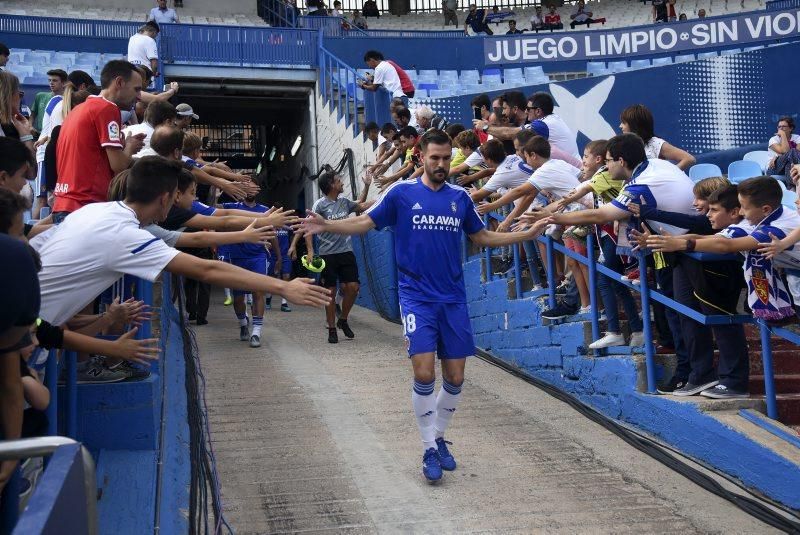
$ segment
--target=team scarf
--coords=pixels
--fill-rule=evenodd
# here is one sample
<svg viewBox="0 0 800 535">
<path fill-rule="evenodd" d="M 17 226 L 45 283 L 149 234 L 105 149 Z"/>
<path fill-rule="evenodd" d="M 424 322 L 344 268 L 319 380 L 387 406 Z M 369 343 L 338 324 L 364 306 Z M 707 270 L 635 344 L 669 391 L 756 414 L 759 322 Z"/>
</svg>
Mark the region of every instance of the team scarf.
<svg viewBox="0 0 800 535">
<path fill-rule="evenodd" d="M 785 282 L 777 270 L 774 262 L 755 250 L 751 250 L 746 253 L 744 269 L 748 292 L 748 304 L 756 318 L 772 321 L 782 320 L 795 314 Z M 780 217 L 782 213 L 782 206 L 769 215 L 757 225 L 756 229 L 768 225 Z"/>
</svg>

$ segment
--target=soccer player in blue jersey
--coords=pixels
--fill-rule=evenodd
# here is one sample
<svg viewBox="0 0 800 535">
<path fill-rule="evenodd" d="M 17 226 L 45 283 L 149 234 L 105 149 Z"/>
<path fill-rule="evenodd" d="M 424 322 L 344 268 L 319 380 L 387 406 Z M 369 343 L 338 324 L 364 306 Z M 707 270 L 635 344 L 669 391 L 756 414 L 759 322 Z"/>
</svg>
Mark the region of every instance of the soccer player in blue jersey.
<svg viewBox="0 0 800 535">
<path fill-rule="evenodd" d="M 291 244 L 294 243 L 292 229 L 286 225 L 276 230 L 277 247 L 273 247 L 270 251 L 270 275 L 287 281 L 291 279 L 293 268 L 292 260 L 290 252 Z M 281 311 L 286 312 L 291 312 L 291 308 L 285 298 L 281 299 Z M 271 307 L 272 296 L 271 294 L 266 297 L 266 309 L 270 311 Z"/>
<path fill-rule="evenodd" d="M 234 302 L 234 311 L 239 322 L 240 330 L 240 340 L 245 341 L 249 340 L 250 347 L 255 348 L 260 347 L 266 293 L 257 291 L 253 291 L 252 310 L 252 334 L 249 329 L 249 321 L 247 315 L 247 304 L 244 297 L 248 292 L 233 290 Z M 261 244 L 242 243 L 225 246 L 225 253 L 232 264 L 259 274 L 267 274 L 269 258 L 267 249 Z M 244 201 L 229 203 L 223 203 L 223 208 L 227 210 L 239 210 L 256 213 L 265 213 L 269 210 L 266 206 L 257 203 L 251 196 Z M 273 240 L 273 247 L 277 246 L 277 241 Z"/>
<path fill-rule="evenodd" d="M 455 470 L 456 463 L 443 437 L 460 400 L 466 357 L 474 355 L 475 349 L 468 311 L 461 258 L 463 230 L 479 246 L 499 247 L 532 239 L 543 225 L 539 224 L 523 232 L 496 233 L 486 230 L 466 189 L 447 183 L 451 157 L 451 140 L 443 131 L 432 129 L 423 135 L 420 142 L 424 171 L 420 178 L 396 183 L 364 215 L 332 221 L 310 211 L 300 228 L 307 233 L 363 234 L 373 229 L 394 228 L 396 261 L 399 274 L 399 293 L 404 335 L 413 371 L 412 402 L 423 444 L 423 474 L 430 482 L 442 478 L 442 470 Z M 443 386 L 434 397 L 436 355 L 441 361 Z"/>
</svg>

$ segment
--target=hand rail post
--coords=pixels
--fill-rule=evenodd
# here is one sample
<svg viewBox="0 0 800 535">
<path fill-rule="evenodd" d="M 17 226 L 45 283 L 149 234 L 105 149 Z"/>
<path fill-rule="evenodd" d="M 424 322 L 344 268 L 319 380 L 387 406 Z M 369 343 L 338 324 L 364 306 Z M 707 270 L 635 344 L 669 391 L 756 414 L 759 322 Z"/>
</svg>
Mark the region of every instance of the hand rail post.
<svg viewBox="0 0 800 535">
<path fill-rule="evenodd" d="M 48 352 L 48 357 L 46 362 L 45 377 L 45 383 L 50 394 L 50 401 L 47 407 L 46 412 L 48 423 L 48 430 L 47 432 L 49 436 L 54 436 L 58 434 L 58 395 L 57 391 L 58 375 L 58 354 L 57 350 L 53 349 Z"/>
<path fill-rule="evenodd" d="M 144 302 L 148 307 L 152 307 L 153 303 L 153 283 L 143 279 L 139 278 L 136 280 L 135 293 L 135 299 Z M 137 339 L 144 339 L 151 338 L 151 322 L 148 320 L 142 322 L 137 333 Z"/>
<path fill-rule="evenodd" d="M 17 523 L 19 515 L 19 498 L 21 478 L 21 468 L 17 466 L 0 495 L 0 533 L 12 533 Z"/>
<path fill-rule="evenodd" d="M 520 248 L 520 243 L 516 243 L 512 245 L 513 255 L 513 261 L 515 281 L 515 295 L 517 299 L 521 299 L 523 294 L 522 285 L 521 275 Z"/>
<path fill-rule="evenodd" d="M 760 331 L 765 389 L 765 398 L 767 406 L 767 415 L 773 419 L 778 419 L 778 412 L 774 379 L 774 374 L 772 358 L 771 334 L 769 328 L 763 320 L 759 320 L 758 323 Z"/>
<path fill-rule="evenodd" d="M 493 272 L 491 262 L 491 246 L 486 246 L 484 250 L 484 258 L 486 278 L 486 282 L 493 280 Z M 484 214 L 484 224 L 488 229 L 489 223 L 489 216 Z"/>
<path fill-rule="evenodd" d="M 546 244 L 546 255 L 547 271 L 548 293 L 548 303 L 550 308 L 554 308 L 556 305 L 556 292 L 555 281 L 554 258 L 554 250 L 553 241 L 550 236 L 545 236 Z"/>
<path fill-rule="evenodd" d="M 64 354 L 66 369 L 66 379 L 65 383 L 66 401 L 66 435 L 71 438 L 77 440 L 77 353 L 73 351 L 65 351 Z"/>
<path fill-rule="evenodd" d="M 596 260 L 594 252 L 595 238 L 594 232 L 590 229 L 587 238 L 587 253 L 588 283 L 590 295 L 590 303 L 592 332 L 593 340 L 598 340 L 600 337 L 599 320 L 599 316 L 597 298 L 597 283 Z"/>
<path fill-rule="evenodd" d="M 641 302 L 643 329 L 643 333 L 645 345 L 647 388 L 648 393 L 653 394 L 657 392 L 656 388 L 655 369 L 655 352 L 652 340 L 652 328 L 650 318 L 650 291 L 647 280 L 647 270 L 646 257 L 644 251 L 640 249 L 637 252 L 637 257 L 639 262 Z"/>
</svg>

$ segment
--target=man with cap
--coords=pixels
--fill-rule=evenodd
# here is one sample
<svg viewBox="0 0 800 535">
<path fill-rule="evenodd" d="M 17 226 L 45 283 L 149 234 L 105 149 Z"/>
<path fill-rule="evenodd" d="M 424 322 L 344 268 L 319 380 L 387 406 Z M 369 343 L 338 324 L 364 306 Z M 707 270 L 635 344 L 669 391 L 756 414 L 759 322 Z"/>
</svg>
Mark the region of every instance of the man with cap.
<svg viewBox="0 0 800 535">
<path fill-rule="evenodd" d="M 189 126 L 191 125 L 192 119 L 196 120 L 200 119 L 198 115 L 194 113 L 193 108 L 189 104 L 181 103 L 176 106 L 177 115 L 176 126 L 182 130 L 188 130 Z"/>
</svg>

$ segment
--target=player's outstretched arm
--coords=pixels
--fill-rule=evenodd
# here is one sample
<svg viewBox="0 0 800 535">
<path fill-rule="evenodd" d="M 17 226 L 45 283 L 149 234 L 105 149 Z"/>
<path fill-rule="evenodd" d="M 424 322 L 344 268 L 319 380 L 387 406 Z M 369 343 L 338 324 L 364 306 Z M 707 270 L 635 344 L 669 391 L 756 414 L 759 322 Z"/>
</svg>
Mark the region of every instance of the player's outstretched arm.
<svg viewBox="0 0 800 535">
<path fill-rule="evenodd" d="M 259 291 L 280 295 L 295 304 L 319 307 L 324 306 L 330 302 L 330 293 L 325 289 L 315 285 L 313 279 L 297 278 L 289 282 L 248 271 L 225 262 L 201 259 L 184 253 L 179 253 L 167 265 L 165 270 L 171 273 L 178 274 L 218 286 L 247 291 Z"/>
<path fill-rule="evenodd" d="M 277 235 L 272 226 L 267 226 L 256 228 L 256 220 L 255 220 L 245 229 L 240 231 L 222 232 L 210 232 L 206 231 L 194 232 L 182 232 L 177 240 L 176 247 L 189 248 L 198 248 L 240 243 L 254 243 L 263 244 L 267 243 Z"/>
<path fill-rule="evenodd" d="M 509 232 L 495 232 L 484 229 L 476 233 L 469 235 L 470 240 L 474 243 L 480 246 L 499 247 L 534 239 L 539 236 L 547 224 L 544 219 L 535 223 L 530 227 L 523 231 Z"/>
<path fill-rule="evenodd" d="M 732 239 L 719 236 L 711 236 L 696 240 L 694 250 L 696 252 L 704 252 L 721 254 L 742 252 L 758 248 L 761 244 L 754 238 L 750 236 Z M 683 236 L 672 236 L 668 234 L 653 234 L 647 238 L 647 246 L 655 251 L 662 252 L 686 251 L 689 240 Z"/>
<path fill-rule="evenodd" d="M 308 217 L 304 219 L 299 229 L 309 235 L 313 235 L 326 232 L 349 235 L 359 235 L 364 234 L 375 228 L 375 224 L 371 218 L 365 214 L 355 217 L 338 220 L 327 220 L 308 209 Z"/>
</svg>

